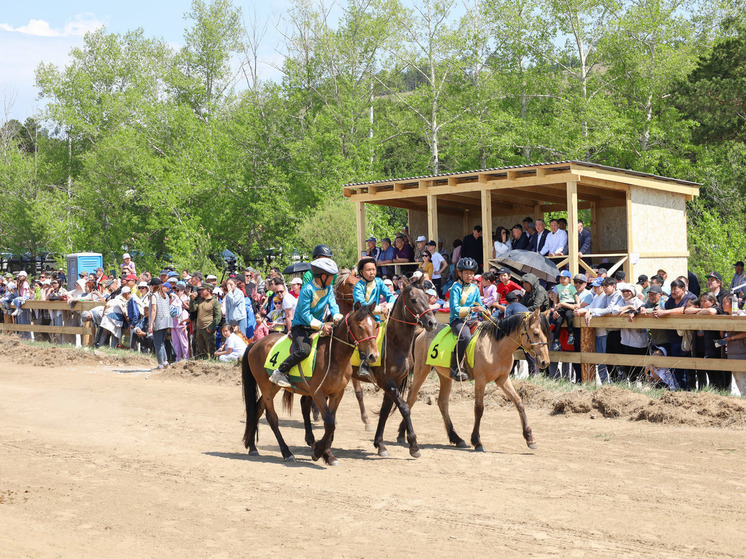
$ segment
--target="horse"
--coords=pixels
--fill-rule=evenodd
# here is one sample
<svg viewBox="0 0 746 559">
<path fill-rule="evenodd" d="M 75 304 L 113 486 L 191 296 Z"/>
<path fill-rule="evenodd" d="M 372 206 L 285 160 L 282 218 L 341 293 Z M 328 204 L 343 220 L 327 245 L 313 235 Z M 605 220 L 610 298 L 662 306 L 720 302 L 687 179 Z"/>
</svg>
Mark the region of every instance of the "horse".
<svg viewBox="0 0 746 559">
<path fill-rule="evenodd" d="M 304 418 L 310 416 L 311 400 L 322 411 L 325 429 L 323 438 L 316 443 L 307 425 L 306 431 L 306 443 L 313 448 L 312 457 L 314 461 L 322 457 L 328 465 L 337 465 L 338 461 L 333 455 L 331 448 L 335 427 L 336 412 L 352 373 L 350 361 L 354 350 L 358 350 L 365 361 L 373 364 L 379 357 L 376 342 L 378 324 L 373 315 L 375 305 L 357 305 L 333 328 L 332 335 L 318 341 L 314 373 L 309 379 L 305 378 L 305 385 L 285 390 L 284 401 L 286 409 L 291 409 L 293 393 L 297 392 L 309 397 L 303 407 Z M 285 462 L 294 462 L 295 458 L 285 442 L 279 430 L 278 418 L 273 401 L 280 387 L 270 381 L 264 365 L 273 345 L 282 335 L 278 333 L 273 333 L 249 345 L 242 358 L 242 381 L 246 415 L 246 425 L 243 441 L 251 456 L 258 456 L 256 445 L 258 438 L 258 422 L 265 409 L 268 422 L 278 441 Z"/>
<path fill-rule="evenodd" d="M 380 457 L 388 457 L 388 451 L 383 442 L 383 434 L 386 422 L 395 403 L 405 423 L 410 455 L 416 458 L 420 456 L 420 451 L 411 421 L 409 407 L 402 396 L 413 365 L 412 349 L 416 328 L 421 327 L 430 332 L 438 325 L 423 288 L 424 278 L 420 277 L 418 281 L 404 285 L 389 315 L 387 327 L 384 337 L 381 366 L 370 367 L 378 385 L 384 392 L 383 402 L 379 413 L 379 419 L 374 439 L 374 445 Z M 364 412 L 361 390 L 358 400 L 361 406 L 361 413 L 364 421 L 367 416 Z M 353 369 L 353 380 L 363 380 L 354 376 L 357 369 Z M 310 423 L 309 418 L 305 423 L 308 430 Z"/>
<path fill-rule="evenodd" d="M 521 313 L 499 320 L 490 318 L 481 325 L 476 342 L 473 368 L 466 367 L 474 381 L 475 399 L 475 422 L 471 437 L 471 443 L 477 451 L 484 452 L 479 430 L 484 408 L 484 395 L 487 382 L 494 381 L 514 404 L 520 416 L 524 438 L 529 448 L 536 449 L 536 444 L 526 414 L 524 406 L 509 377 L 514 361 L 513 354 L 519 346 L 535 358 L 542 369 L 549 364 L 548 341 L 550 337 L 549 323 L 546 316 L 537 309 L 532 313 Z M 426 363 L 431 342 L 441 329 L 436 331 L 419 333 L 414 343 L 414 376 L 406 402 L 410 408 L 416 403 L 419 390 L 432 368 Z M 438 404 L 450 442 L 460 449 L 469 446 L 456 433 L 449 415 L 449 398 L 453 381 L 450 376 L 450 367 L 436 367 L 440 384 Z M 403 420 L 399 427 L 398 439 L 401 443 L 407 426 Z"/>
</svg>

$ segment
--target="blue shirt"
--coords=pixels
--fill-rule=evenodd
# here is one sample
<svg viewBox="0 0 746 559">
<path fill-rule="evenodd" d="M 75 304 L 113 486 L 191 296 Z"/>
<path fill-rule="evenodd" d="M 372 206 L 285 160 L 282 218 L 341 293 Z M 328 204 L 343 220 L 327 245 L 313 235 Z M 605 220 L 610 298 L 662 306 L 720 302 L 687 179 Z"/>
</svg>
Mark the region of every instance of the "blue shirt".
<svg viewBox="0 0 746 559">
<path fill-rule="evenodd" d="M 332 287 L 319 288 L 314 280 L 301 288 L 297 304 L 292 322 L 292 326 L 302 326 L 311 327 L 312 320 L 324 321 L 323 320 L 327 307 L 332 315 L 340 313 L 334 294 L 334 291 Z"/>
<path fill-rule="evenodd" d="M 382 294 L 388 304 L 393 304 L 396 298 L 384 283 L 381 278 L 375 277 L 370 283 L 363 279 L 357 282 L 353 290 L 353 301 L 358 302 L 364 305 L 369 305 L 373 303 L 378 306 Z M 380 322 L 381 318 L 376 314 L 376 320 Z"/>
<path fill-rule="evenodd" d="M 482 306 L 482 302 L 478 287 L 474 284 L 464 285 L 460 280 L 454 283 L 450 291 L 450 323 L 459 318 L 466 318 L 470 313 L 470 307 L 478 305 Z"/>
<path fill-rule="evenodd" d="M 505 310 L 505 318 L 516 314 L 525 313 L 529 312 L 525 306 L 518 302 L 515 302 L 508 305 Z"/>
<path fill-rule="evenodd" d="M 391 244 L 386 250 L 382 249 L 378 258 L 378 261 L 386 261 L 394 259 L 395 251 L 394 247 Z M 393 275 L 393 266 L 383 266 L 381 270 L 382 275 L 390 276 Z"/>
</svg>

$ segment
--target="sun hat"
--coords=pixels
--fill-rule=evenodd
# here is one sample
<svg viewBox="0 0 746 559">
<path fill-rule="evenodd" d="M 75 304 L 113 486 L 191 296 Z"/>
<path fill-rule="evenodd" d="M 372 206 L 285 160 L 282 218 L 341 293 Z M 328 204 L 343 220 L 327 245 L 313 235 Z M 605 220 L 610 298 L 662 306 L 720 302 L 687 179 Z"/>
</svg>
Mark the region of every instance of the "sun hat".
<svg viewBox="0 0 746 559">
<path fill-rule="evenodd" d="M 121 293 L 129 293 L 131 292 L 131 288 L 128 286 L 126 286 L 121 289 Z"/>
<path fill-rule="evenodd" d="M 416 242 L 425 242 L 427 241 L 427 237 L 423 235 L 421 235 L 417 237 Z"/>
</svg>

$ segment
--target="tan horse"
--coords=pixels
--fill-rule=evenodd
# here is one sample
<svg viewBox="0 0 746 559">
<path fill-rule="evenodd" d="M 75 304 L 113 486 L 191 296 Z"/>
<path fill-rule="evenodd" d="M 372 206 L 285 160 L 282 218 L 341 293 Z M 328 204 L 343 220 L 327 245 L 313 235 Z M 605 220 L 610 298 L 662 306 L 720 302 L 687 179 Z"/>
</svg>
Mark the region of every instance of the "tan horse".
<svg viewBox="0 0 746 559">
<path fill-rule="evenodd" d="M 477 451 L 484 451 L 479 430 L 484 408 L 484 396 L 487 383 L 494 381 L 514 404 L 521 418 L 524 437 L 529 448 L 537 448 L 527 418 L 524 406 L 509 377 L 514 361 L 513 354 L 519 346 L 535 357 L 541 369 L 549 364 L 548 341 L 550 337 L 549 323 L 545 315 L 538 310 L 532 313 L 523 313 L 500 320 L 490 319 L 481 326 L 476 343 L 473 369 L 466 370 L 474 380 L 475 400 L 475 422 L 470 441 Z M 431 332 L 423 331 L 416 337 L 414 345 L 414 376 L 407 402 L 411 410 L 417 400 L 418 392 L 432 367 L 426 363 L 431 342 L 442 328 Z M 438 374 L 440 385 L 438 404 L 450 442 L 460 448 L 469 446 L 456 433 L 449 415 L 449 398 L 453 381 L 450 377 L 450 367 L 434 367 Z M 403 443 L 406 425 L 403 421 L 399 429 L 399 441 Z"/>
<path fill-rule="evenodd" d="M 333 330 L 332 335 L 321 339 L 318 343 L 314 374 L 306 380 L 305 386 L 286 389 L 285 407 L 292 406 L 292 392 L 297 392 L 312 399 L 324 417 L 325 434 L 319 442 L 313 441 L 313 435 L 306 431 L 306 442 L 313 447 L 313 460 L 323 457 L 327 464 L 335 466 L 338 462 L 330 448 L 334 436 L 336 412 L 352 373 L 350 360 L 354 351 L 358 351 L 367 362 L 374 363 L 379 357 L 375 339 L 378 331 L 378 325 L 373 316 L 374 305 L 356 305 L 352 313 L 347 314 Z M 271 334 L 249 345 L 242 359 L 242 379 L 246 416 L 246 427 L 243 440 L 251 456 L 258 456 L 256 445 L 259 418 L 266 409 L 267 420 L 279 443 L 284 461 L 291 462 L 295 459 L 280 433 L 278 420 L 273 401 L 280 387 L 270 382 L 264 364 L 274 344 L 282 334 Z M 304 415 L 310 411 L 310 400 L 308 409 L 304 409 Z M 257 388 L 261 394 L 258 398 Z"/>
</svg>

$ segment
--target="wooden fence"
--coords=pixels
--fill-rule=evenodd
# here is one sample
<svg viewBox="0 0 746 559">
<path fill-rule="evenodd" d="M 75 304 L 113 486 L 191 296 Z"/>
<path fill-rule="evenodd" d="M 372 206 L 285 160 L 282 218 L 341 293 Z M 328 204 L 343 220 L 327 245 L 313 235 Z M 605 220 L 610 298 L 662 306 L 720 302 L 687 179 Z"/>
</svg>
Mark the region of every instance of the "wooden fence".
<svg viewBox="0 0 746 559">
<path fill-rule="evenodd" d="M 92 345 L 95 329 L 91 321 L 87 321 L 85 325 L 77 326 L 69 326 L 70 318 L 73 313 L 77 314 L 104 305 L 102 301 L 95 302 L 91 301 L 77 301 L 71 306 L 68 302 L 60 301 L 37 301 L 27 300 L 22 306 L 23 310 L 32 309 L 52 311 L 66 311 L 70 314 L 65 321 L 69 324 L 58 326 L 54 326 L 50 324 L 41 324 L 33 320 L 31 324 L 15 324 L 10 315 L 4 315 L 5 322 L 0 322 L 0 331 L 27 332 L 61 335 L 80 335 L 82 345 Z"/>
</svg>

